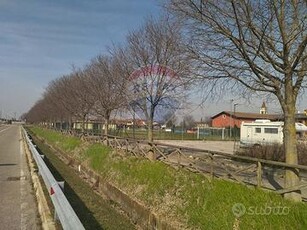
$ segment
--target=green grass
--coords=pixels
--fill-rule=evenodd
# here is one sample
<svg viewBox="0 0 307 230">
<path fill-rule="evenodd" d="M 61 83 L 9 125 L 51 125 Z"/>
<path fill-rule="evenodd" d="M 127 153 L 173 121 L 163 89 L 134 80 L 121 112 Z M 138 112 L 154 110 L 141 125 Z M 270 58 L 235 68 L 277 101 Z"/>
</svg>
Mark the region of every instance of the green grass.
<svg viewBox="0 0 307 230">
<path fill-rule="evenodd" d="M 68 152 L 70 152 L 74 150 L 80 146 L 81 142 L 81 141 L 79 138 L 71 136 L 67 136 L 63 135 L 60 133 L 52 130 L 48 130 L 40 127 L 31 127 L 29 128 L 32 132 L 48 141 L 48 143 L 49 143 L 58 147 L 62 150 Z"/>
<path fill-rule="evenodd" d="M 138 199 L 149 207 L 156 211 L 161 215 L 165 216 L 168 220 L 175 219 L 182 222 L 187 226 L 193 229 L 232 229 L 235 223 L 239 225 L 239 229 L 307 229 L 307 207 L 306 203 L 295 203 L 285 200 L 280 196 L 274 193 L 252 188 L 232 182 L 216 179 L 209 181 L 202 175 L 190 172 L 183 169 L 177 170 L 160 162 L 153 162 L 143 159 L 132 157 L 123 157 L 118 155 L 109 147 L 98 144 L 92 144 L 85 149 L 82 153 L 82 158 L 87 160 L 91 168 L 98 172 L 107 180 L 117 185 L 125 192 Z M 233 215 L 240 211 L 244 205 L 246 213 L 240 217 Z M 65 142 L 65 137 L 61 137 L 60 141 Z M 50 138 L 52 135 L 43 134 Z M 43 132 L 49 133 L 48 129 Z M 281 211 L 286 209 L 287 213 Z"/>
<path fill-rule="evenodd" d="M 231 229 L 237 217 L 233 214 L 233 208 L 243 205 L 246 209 L 246 213 L 238 218 L 240 229 L 306 229 L 307 225 L 307 209 L 306 204 L 298 204 L 287 201 L 275 194 L 262 191 L 262 190 L 248 188 L 244 186 L 230 182 L 219 180 L 215 180 L 211 183 L 204 183 L 202 178 L 195 174 L 195 178 L 190 178 L 190 183 L 186 181 L 190 186 L 185 187 L 182 194 L 183 198 L 187 203 L 180 211 L 189 215 L 188 219 L 189 225 L 197 227 L 201 229 Z M 282 212 L 283 207 L 287 212 Z M 276 212 L 274 215 L 273 208 Z"/>
<path fill-rule="evenodd" d="M 144 159 L 132 158 L 123 159 L 119 158 L 113 158 L 117 156 L 111 154 L 111 148 L 104 146 L 100 144 L 92 144 L 84 153 L 86 158 L 90 159 L 90 167 L 101 174 L 105 179 L 111 179 L 110 176 L 116 174 L 116 178 L 119 183 L 124 184 L 131 186 L 138 184 L 146 185 L 146 189 L 142 195 L 144 197 L 148 200 L 152 197 L 158 195 L 163 195 L 167 189 L 174 185 L 174 181 L 172 169 L 167 167 L 161 162 L 150 162 Z"/>
<path fill-rule="evenodd" d="M 224 139 L 222 139 L 222 134 L 217 133 L 217 134 L 204 135 L 200 135 L 199 139 L 197 139 L 197 134 L 195 133 L 180 133 L 166 132 L 163 130 L 154 130 L 153 133 L 154 140 L 202 140 L 219 141 L 223 140 L 228 141 L 233 141 L 239 139 L 239 136 L 230 138 L 229 137 L 226 133 Z M 109 131 L 109 135 L 120 136 L 120 137 L 129 138 L 143 139 L 147 139 L 147 131 L 145 130 L 136 130 L 134 134 L 132 129 L 128 130 L 111 130 Z"/>
<path fill-rule="evenodd" d="M 90 145 L 85 151 L 84 154 L 84 158 L 89 158 L 90 160 L 90 167 L 101 174 L 105 176 L 106 176 L 107 170 L 108 172 L 110 166 L 108 160 L 109 153 L 111 150 L 109 147 L 101 145 L 102 144 L 92 144 L 94 145 Z"/>
</svg>

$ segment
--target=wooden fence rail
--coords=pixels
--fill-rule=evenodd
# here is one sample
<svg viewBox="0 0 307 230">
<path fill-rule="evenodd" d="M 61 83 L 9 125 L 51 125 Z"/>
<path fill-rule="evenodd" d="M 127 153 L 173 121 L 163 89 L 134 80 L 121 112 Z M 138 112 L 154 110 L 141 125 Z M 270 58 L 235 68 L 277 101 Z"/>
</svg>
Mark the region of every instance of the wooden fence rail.
<svg viewBox="0 0 307 230">
<path fill-rule="evenodd" d="M 203 174 L 210 180 L 215 177 L 232 180 L 242 184 L 247 184 L 275 191 L 280 194 L 296 191 L 301 191 L 303 198 L 307 200 L 307 166 L 288 164 L 287 163 L 236 155 L 220 152 L 187 147 L 181 147 L 174 145 L 157 142 L 149 142 L 145 140 L 139 140 L 106 135 L 108 136 L 83 136 L 84 139 L 91 142 L 102 142 L 108 145 L 117 151 L 121 151 L 126 154 L 130 154 L 137 157 L 148 157 L 148 158 L 162 161 L 174 167 L 183 167 L 189 170 Z M 290 188 L 284 188 L 284 175 L 285 169 L 290 170 L 300 170 L 300 184 Z M 150 153 L 155 157 L 149 157 Z"/>
</svg>

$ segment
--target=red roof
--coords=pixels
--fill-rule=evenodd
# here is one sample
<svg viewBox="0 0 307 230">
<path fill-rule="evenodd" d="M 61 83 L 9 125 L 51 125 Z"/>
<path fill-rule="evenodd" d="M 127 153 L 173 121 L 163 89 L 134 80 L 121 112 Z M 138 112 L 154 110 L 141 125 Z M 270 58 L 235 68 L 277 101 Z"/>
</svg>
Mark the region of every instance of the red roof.
<svg viewBox="0 0 307 230">
<path fill-rule="evenodd" d="M 211 117 L 211 119 L 213 119 L 223 114 L 224 114 L 234 117 L 232 118 L 243 119 L 267 119 L 275 121 L 278 120 L 283 120 L 283 115 L 279 114 L 267 114 L 251 113 L 237 112 L 223 111 Z"/>
</svg>

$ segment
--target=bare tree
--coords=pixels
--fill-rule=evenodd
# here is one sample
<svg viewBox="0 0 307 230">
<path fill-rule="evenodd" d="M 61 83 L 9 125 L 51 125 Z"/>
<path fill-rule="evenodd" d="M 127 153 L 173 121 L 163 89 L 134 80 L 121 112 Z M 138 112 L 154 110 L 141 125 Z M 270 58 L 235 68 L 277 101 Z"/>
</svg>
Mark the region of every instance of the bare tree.
<svg viewBox="0 0 307 230">
<path fill-rule="evenodd" d="M 69 80 L 70 80 L 70 85 L 69 83 L 67 90 L 71 94 L 67 96 L 70 97 L 70 101 L 67 103 L 71 103 L 71 107 L 74 106 L 75 111 L 74 116 L 75 114 L 75 118 L 80 119 L 82 123 L 81 128 L 82 132 L 84 132 L 85 128 L 85 123 L 95 103 L 95 98 L 89 93 L 91 90 L 91 85 L 89 84 L 90 80 L 88 75 L 86 74 L 85 74 L 84 70 L 74 70 Z"/>
<path fill-rule="evenodd" d="M 177 119 L 176 115 L 173 112 L 169 112 L 167 113 L 163 116 L 163 120 L 162 121 L 164 125 L 165 123 L 166 127 L 168 127 L 172 128 L 176 125 Z"/>
<path fill-rule="evenodd" d="M 186 58 L 182 44 L 181 29 L 180 25 L 172 22 L 168 19 L 156 21 L 152 19 L 147 21 L 145 25 L 140 29 L 130 33 L 128 37 L 128 55 L 126 59 L 134 69 L 134 72 L 129 76 L 130 90 L 129 98 L 131 107 L 147 120 L 148 136 L 148 140 L 153 141 L 153 121 L 158 116 L 163 117 L 162 113 L 170 109 L 172 110 L 179 105 L 184 98 L 187 82 L 184 77 L 188 74 L 189 62 Z"/>
<path fill-rule="evenodd" d="M 89 75 L 91 89 L 88 93 L 92 94 L 95 101 L 94 107 L 93 108 L 94 112 L 100 116 L 104 119 L 104 134 L 107 135 L 108 133 L 109 124 L 111 113 L 125 105 L 126 101 L 126 81 L 127 79 L 121 70 L 121 64 L 116 57 L 106 56 L 97 56 L 90 64 L 85 72 Z"/>
<path fill-rule="evenodd" d="M 50 101 L 52 101 L 54 106 L 56 105 L 63 111 L 65 111 L 71 115 L 73 120 L 74 119 L 81 121 L 81 131 L 84 132 L 85 128 L 85 124 L 87 117 L 92 109 L 95 102 L 94 99 L 90 93 L 90 88 L 88 76 L 84 72 L 83 70 L 74 70 L 74 72 L 69 75 L 59 78 L 51 82 L 46 90 L 49 95 Z"/>
<path fill-rule="evenodd" d="M 169 9 L 186 22 L 191 36 L 189 45 L 190 57 L 195 61 L 194 66 L 198 67 L 197 76 L 204 80 L 212 80 L 217 87 L 217 81 L 222 82 L 222 87 L 229 86 L 239 92 L 247 89 L 254 92 L 265 92 L 276 96 L 284 113 L 284 145 L 287 164 L 297 164 L 298 160 L 296 144 L 295 115 L 297 98 L 305 84 L 307 69 L 307 18 L 306 1 L 300 0 L 260 0 L 250 1 L 224 0 L 220 1 L 210 0 L 206 1 L 198 0 L 170 0 Z M 298 171 L 286 170 L 285 184 L 288 188 L 296 186 L 299 182 Z M 285 195 L 294 200 L 301 200 L 301 194 L 292 192 Z"/>
<path fill-rule="evenodd" d="M 42 99 L 38 100 L 32 107 L 24 116 L 27 121 L 27 122 L 34 123 L 41 123 L 41 122 L 50 124 L 59 121 L 66 120 L 67 115 L 67 111 L 60 106 L 60 104 L 54 103 L 53 99 L 53 95 L 47 91 L 45 91 L 43 95 Z"/>
<path fill-rule="evenodd" d="M 185 115 L 183 118 L 183 120 L 180 125 L 184 128 L 187 129 L 189 129 L 194 128 L 196 123 L 194 117 L 191 115 Z"/>
<path fill-rule="evenodd" d="M 71 127 L 71 123 L 70 122 L 72 115 L 72 114 L 63 103 L 62 97 L 62 93 L 60 94 L 56 94 L 57 91 L 53 89 L 55 85 L 53 80 L 53 82 L 50 82 L 48 86 L 43 94 L 43 102 L 46 107 L 48 107 L 48 113 L 50 118 L 49 122 L 55 122 L 60 121 L 61 123 L 64 122 L 68 122 L 69 129 Z"/>
<path fill-rule="evenodd" d="M 51 112 L 46 105 L 44 99 L 39 99 L 24 116 L 27 122 L 30 123 L 49 122 L 51 118 L 50 116 L 50 112 Z"/>
<path fill-rule="evenodd" d="M 95 112 L 97 114 L 103 117 L 105 121 L 105 134 L 107 134 L 109 121 L 111 112 L 120 107 L 127 102 L 125 95 L 126 91 L 126 83 L 127 77 L 122 71 L 124 70 L 120 60 L 122 55 L 116 56 L 115 54 L 122 54 L 119 52 L 115 52 L 113 56 L 100 56 L 93 60 L 90 65 L 83 69 L 78 69 L 74 68 L 72 73 L 61 77 L 50 82 L 43 95 L 43 98 L 34 106 L 30 109 L 26 116 L 30 120 L 34 122 L 44 121 L 47 119 L 51 122 L 60 121 L 64 121 L 69 123 L 73 120 L 77 121 L 81 121 L 81 127 L 83 133 L 85 129 L 85 123 L 90 115 Z"/>
</svg>

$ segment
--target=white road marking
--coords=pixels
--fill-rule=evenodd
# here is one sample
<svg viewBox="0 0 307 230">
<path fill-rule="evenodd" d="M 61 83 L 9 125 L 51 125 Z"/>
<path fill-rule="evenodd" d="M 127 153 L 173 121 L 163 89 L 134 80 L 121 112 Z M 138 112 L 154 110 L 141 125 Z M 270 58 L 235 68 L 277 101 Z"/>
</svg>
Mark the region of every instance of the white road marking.
<svg viewBox="0 0 307 230">
<path fill-rule="evenodd" d="M 5 129 L 1 130 L 0 129 L 0 133 L 5 131 L 11 128 L 11 126 Z"/>
</svg>

